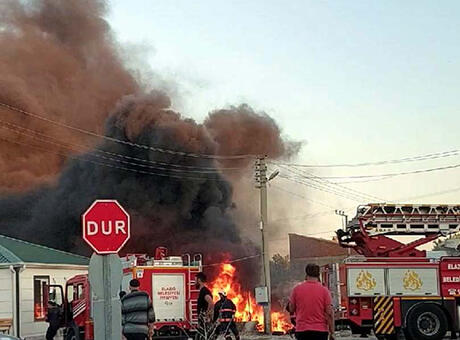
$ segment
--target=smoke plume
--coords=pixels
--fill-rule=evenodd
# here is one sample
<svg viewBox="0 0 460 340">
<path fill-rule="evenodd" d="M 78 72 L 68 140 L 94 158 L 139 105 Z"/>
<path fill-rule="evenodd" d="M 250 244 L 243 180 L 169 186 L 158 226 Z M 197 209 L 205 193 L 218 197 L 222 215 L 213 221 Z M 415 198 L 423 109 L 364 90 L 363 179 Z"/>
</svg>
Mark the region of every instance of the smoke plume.
<svg viewBox="0 0 460 340">
<path fill-rule="evenodd" d="M 59 122 L 102 133 L 105 120 L 117 101 L 124 95 L 134 93 L 140 87 L 121 61 L 108 24 L 103 18 L 106 11 L 106 2 L 97 0 L 69 1 L 42 0 L 25 2 L 14 0 L 1 0 L 0 5 L 0 95 L 0 101 L 34 112 Z M 2 191 L 26 190 L 40 184 L 52 181 L 61 170 L 65 159 L 56 154 L 52 155 L 40 150 L 29 151 L 25 147 L 9 143 L 2 140 L 0 144 L 0 187 Z M 84 141 L 86 136 L 71 134 L 64 130 L 57 130 L 38 120 L 0 108 L 1 120 L 16 123 L 28 128 L 69 141 Z M 61 148 L 61 153 L 69 153 Z"/>
<path fill-rule="evenodd" d="M 220 159 L 223 155 L 267 155 L 273 158 L 290 156 L 298 151 L 300 145 L 281 138 L 281 132 L 275 121 L 265 114 L 256 112 L 248 104 L 212 111 L 202 124 L 188 119 L 171 109 L 171 97 L 160 91 L 147 91 L 126 68 L 120 58 L 108 24 L 103 18 L 106 8 L 104 1 L 66 1 L 40 0 L 25 4 L 15 1 L 3 1 L 0 6 L 1 19 L 0 44 L 7 47 L 0 51 L 0 101 L 40 115 L 44 120 L 0 106 L 0 190 L 4 193 L 0 200 L 1 233 L 57 248 L 89 255 L 89 249 L 81 239 L 81 215 L 94 200 L 104 198 L 117 199 L 132 217 L 132 238 L 124 251 L 152 253 L 157 245 L 169 246 L 174 254 L 185 251 L 205 253 L 207 262 L 220 261 L 229 254 L 234 257 L 257 254 L 259 250 L 241 235 L 241 216 L 233 197 L 234 185 L 252 176 L 252 158 Z M 80 132 L 65 126 L 78 126 Z M 246 186 L 244 190 L 251 191 L 254 187 Z"/>
</svg>

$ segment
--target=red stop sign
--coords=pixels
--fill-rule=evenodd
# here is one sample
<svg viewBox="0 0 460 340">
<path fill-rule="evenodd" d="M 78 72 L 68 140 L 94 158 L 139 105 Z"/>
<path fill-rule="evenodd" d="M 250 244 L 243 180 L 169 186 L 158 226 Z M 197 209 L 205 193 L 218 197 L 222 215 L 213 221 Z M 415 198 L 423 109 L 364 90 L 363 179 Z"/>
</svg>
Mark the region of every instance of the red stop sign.
<svg viewBox="0 0 460 340">
<path fill-rule="evenodd" d="M 105 254 L 118 253 L 120 250 L 130 238 L 130 216 L 116 200 L 95 200 L 82 216 L 83 232 L 83 238 L 93 249 L 97 254 Z"/>
</svg>

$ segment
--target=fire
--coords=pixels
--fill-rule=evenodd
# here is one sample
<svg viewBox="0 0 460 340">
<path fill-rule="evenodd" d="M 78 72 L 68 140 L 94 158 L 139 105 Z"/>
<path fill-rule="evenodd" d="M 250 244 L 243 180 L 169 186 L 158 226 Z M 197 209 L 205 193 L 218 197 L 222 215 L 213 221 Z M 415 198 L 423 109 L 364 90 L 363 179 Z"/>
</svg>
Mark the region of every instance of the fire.
<svg viewBox="0 0 460 340">
<path fill-rule="evenodd" d="M 257 304 L 251 292 L 245 292 L 235 277 L 236 268 L 231 263 L 225 263 L 220 265 L 220 271 L 218 277 L 209 285 L 215 302 L 219 300 L 218 292 L 223 290 L 227 293 L 227 297 L 235 304 L 237 310 L 235 314 L 235 318 L 236 322 L 242 322 L 255 321 L 257 324 L 257 329 L 262 332 L 263 328 L 263 322 L 264 318 L 263 313 L 263 308 Z M 272 325 L 272 331 L 285 333 L 293 327 L 288 320 L 290 319 L 285 313 L 272 311 L 271 313 Z"/>
</svg>

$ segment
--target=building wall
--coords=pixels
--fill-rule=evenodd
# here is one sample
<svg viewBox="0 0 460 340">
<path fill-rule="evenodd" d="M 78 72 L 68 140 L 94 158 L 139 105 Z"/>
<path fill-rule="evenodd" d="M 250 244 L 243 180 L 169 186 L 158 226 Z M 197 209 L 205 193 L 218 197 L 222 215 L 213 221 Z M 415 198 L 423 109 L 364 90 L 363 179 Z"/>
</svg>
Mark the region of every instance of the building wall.
<svg viewBox="0 0 460 340">
<path fill-rule="evenodd" d="M 323 239 L 294 234 L 289 234 L 289 239 L 290 259 L 292 260 L 310 258 L 317 258 L 315 259 L 334 257 L 347 257 L 349 252 L 346 248 L 342 248 L 337 242 Z M 350 254 L 355 254 L 353 250 Z"/>
<path fill-rule="evenodd" d="M 45 266 L 41 268 L 31 268 L 26 265 L 26 269 L 20 274 L 20 287 L 21 293 L 20 297 L 21 303 L 20 302 L 21 314 L 20 318 L 21 320 L 21 336 L 25 338 L 30 338 L 44 336 L 48 325 L 45 321 L 34 321 L 34 285 L 33 280 L 34 276 L 50 276 L 50 284 L 59 284 L 65 286 L 66 280 L 74 276 L 74 275 L 87 273 L 87 271 L 82 269 L 68 269 L 46 268 Z"/>
<path fill-rule="evenodd" d="M 0 268 L 0 318 L 5 319 L 13 319 L 13 284 L 14 276 L 9 268 Z"/>
</svg>

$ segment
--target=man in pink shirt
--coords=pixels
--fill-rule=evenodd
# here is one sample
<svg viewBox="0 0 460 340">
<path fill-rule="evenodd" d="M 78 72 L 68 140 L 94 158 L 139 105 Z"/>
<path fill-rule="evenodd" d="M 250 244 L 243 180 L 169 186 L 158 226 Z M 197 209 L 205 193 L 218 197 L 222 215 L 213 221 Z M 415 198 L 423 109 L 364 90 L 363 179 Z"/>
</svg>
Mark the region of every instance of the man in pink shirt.
<svg viewBox="0 0 460 340">
<path fill-rule="evenodd" d="M 328 289 L 321 284 L 320 279 L 320 269 L 318 265 L 309 263 L 306 267 L 306 280 L 294 288 L 291 295 L 289 305 L 289 311 L 295 314 L 296 318 L 296 336 L 297 340 L 327 340 L 328 336 L 333 340 L 334 328 L 334 318 L 331 295 Z"/>
</svg>

